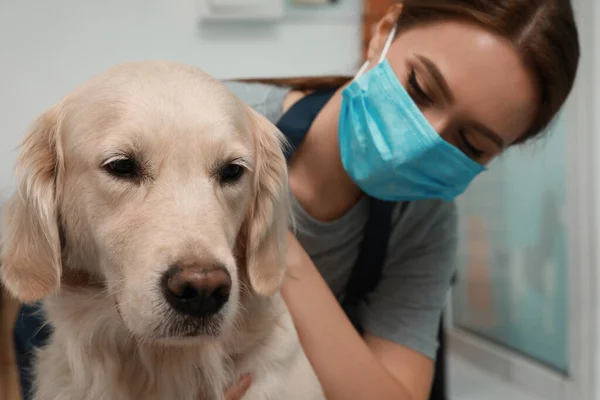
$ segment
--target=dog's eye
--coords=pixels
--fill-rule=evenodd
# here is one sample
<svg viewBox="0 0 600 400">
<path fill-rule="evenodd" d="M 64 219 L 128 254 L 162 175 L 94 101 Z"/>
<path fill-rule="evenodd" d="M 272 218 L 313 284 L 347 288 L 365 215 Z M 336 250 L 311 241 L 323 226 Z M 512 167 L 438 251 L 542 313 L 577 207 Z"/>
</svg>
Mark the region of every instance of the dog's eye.
<svg viewBox="0 0 600 400">
<path fill-rule="evenodd" d="M 232 183 L 237 181 L 242 176 L 244 171 L 244 167 L 238 164 L 233 163 L 229 163 L 223 167 L 220 171 L 220 179 L 221 183 Z"/>
<path fill-rule="evenodd" d="M 108 159 L 103 165 L 104 169 L 109 173 L 114 176 L 121 178 L 134 178 L 139 176 L 139 168 L 135 161 L 131 159 L 124 157 Z"/>
</svg>

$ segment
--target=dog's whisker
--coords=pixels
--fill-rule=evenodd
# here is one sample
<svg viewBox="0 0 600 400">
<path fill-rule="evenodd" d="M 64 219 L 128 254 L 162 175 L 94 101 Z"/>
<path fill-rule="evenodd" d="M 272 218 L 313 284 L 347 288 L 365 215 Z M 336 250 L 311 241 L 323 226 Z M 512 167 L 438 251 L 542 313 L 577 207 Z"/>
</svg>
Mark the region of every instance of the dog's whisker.
<svg viewBox="0 0 600 400">
<path fill-rule="evenodd" d="M 36 331 L 34 332 L 33 337 L 37 336 L 43 329 L 51 325 L 49 321 L 44 321 Z"/>
<path fill-rule="evenodd" d="M 91 297 L 91 299 L 97 299 L 106 300 L 111 294 L 108 288 L 106 288 L 100 291 L 96 294 Z M 103 296 L 105 297 L 102 297 Z"/>
</svg>

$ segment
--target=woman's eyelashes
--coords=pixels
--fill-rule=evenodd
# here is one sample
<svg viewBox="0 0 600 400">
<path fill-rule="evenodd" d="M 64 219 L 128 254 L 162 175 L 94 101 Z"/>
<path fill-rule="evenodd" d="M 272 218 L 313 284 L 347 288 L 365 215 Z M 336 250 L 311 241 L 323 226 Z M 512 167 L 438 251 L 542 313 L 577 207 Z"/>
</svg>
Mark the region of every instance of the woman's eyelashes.
<svg viewBox="0 0 600 400">
<path fill-rule="evenodd" d="M 411 97 L 417 104 L 422 105 L 428 105 L 433 103 L 433 98 L 430 96 L 419 82 L 415 68 L 411 66 L 407 80 L 407 84 L 408 92 Z"/>
<path fill-rule="evenodd" d="M 469 140 L 467 135 L 464 130 L 459 130 L 458 133 L 460 139 L 462 150 L 469 156 L 474 159 L 479 159 L 483 156 L 485 152 L 477 147 Z"/>
</svg>

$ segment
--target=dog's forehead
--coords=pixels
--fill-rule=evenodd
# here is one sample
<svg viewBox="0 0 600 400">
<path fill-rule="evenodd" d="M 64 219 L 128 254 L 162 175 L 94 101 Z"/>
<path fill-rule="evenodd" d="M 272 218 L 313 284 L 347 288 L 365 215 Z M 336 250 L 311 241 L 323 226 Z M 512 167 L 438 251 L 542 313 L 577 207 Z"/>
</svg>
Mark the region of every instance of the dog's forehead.
<svg viewBox="0 0 600 400">
<path fill-rule="evenodd" d="M 72 95 L 70 103 L 76 114 L 83 109 L 87 113 L 121 115 L 124 119 L 164 117 L 175 119 L 187 118 L 191 122 L 196 121 L 211 124 L 219 121 L 237 123 L 243 110 L 243 103 L 220 82 L 197 69 L 174 63 L 158 62 L 127 63 L 111 69 L 87 82 Z"/>
<path fill-rule="evenodd" d="M 247 106 L 226 89 L 224 85 L 198 70 L 177 65 L 149 64 L 143 63 L 114 69 L 90 81 L 74 94 L 67 103 L 65 117 L 65 129 L 73 144 L 95 142 L 100 147 L 108 142 L 118 147 L 120 140 L 124 143 L 134 141 L 153 147 L 172 146 L 182 147 L 179 152 L 200 146 L 212 148 L 216 151 L 225 143 L 230 146 L 239 143 L 250 145 L 251 137 Z"/>
</svg>

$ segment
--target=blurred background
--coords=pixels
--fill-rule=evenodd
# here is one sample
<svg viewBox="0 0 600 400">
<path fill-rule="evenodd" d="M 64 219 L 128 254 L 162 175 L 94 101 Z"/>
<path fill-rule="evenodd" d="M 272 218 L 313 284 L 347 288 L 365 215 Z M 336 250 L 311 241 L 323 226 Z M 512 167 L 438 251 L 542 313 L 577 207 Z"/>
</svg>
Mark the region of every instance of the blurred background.
<svg viewBox="0 0 600 400">
<path fill-rule="evenodd" d="M 582 43 L 582 57 L 576 90 L 547 138 L 511 151 L 493 163 L 489 173 L 483 174 L 459 200 L 461 242 L 458 257 L 459 278 L 449 297 L 447 317 L 450 357 L 448 367 L 451 400 L 600 400 L 600 290 L 598 231 L 600 220 L 595 202 L 600 192 L 595 180 L 600 142 L 596 139 L 600 125 L 600 29 L 600 3 L 596 0 L 574 0 Z M 34 117 L 91 76 L 123 60 L 168 59 L 194 65 L 219 78 L 266 77 L 353 74 L 362 61 L 373 23 L 385 13 L 390 0 L 103 0 L 0 0 L 0 196 L 5 199 L 14 187 L 12 175 L 17 145 Z"/>
</svg>

